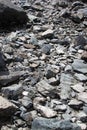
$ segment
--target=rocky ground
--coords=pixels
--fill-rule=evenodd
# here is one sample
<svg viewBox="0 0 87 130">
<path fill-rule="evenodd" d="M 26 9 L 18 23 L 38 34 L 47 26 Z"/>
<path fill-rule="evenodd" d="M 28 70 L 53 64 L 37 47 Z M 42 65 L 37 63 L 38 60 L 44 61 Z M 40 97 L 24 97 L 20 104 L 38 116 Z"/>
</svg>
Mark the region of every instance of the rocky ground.
<svg viewBox="0 0 87 130">
<path fill-rule="evenodd" d="M 87 5 L 86 0 L 79 1 L 71 0 L 16 0 L 11 1 L 18 6 L 23 8 L 27 14 L 27 18 L 24 13 L 23 16 L 17 15 L 21 19 L 16 19 L 18 23 L 22 23 L 27 22 L 27 24 L 20 28 L 13 28 L 14 26 L 9 27 L 7 32 L 6 26 L 0 30 L 0 93 L 0 129 L 3 130 L 71 130 L 87 130 Z M 4 17 L 4 19 L 0 25 L 6 24 L 5 19 L 9 22 L 8 18 Z M 14 20 L 14 18 L 10 21 L 12 23 Z M 16 10 L 19 11 L 19 9 Z M 18 12 L 15 13 L 18 14 Z M 10 14 L 9 17 L 10 20 Z"/>
</svg>

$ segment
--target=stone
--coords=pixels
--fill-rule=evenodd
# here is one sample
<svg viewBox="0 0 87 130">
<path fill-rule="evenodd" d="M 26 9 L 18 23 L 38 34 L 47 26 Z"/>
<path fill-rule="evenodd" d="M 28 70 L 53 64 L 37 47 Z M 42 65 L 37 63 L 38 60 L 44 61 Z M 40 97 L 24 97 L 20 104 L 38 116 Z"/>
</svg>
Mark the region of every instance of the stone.
<svg viewBox="0 0 87 130">
<path fill-rule="evenodd" d="M 0 53 L 0 70 L 5 70 L 6 69 L 6 65 L 4 57 L 1 51 Z"/>
<path fill-rule="evenodd" d="M 13 24 L 14 26 L 14 22 L 17 26 L 18 25 L 26 24 L 28 20 L 28 18 L 26 14 L 21 8 L 17 6 L 10 2 L 12 1 L 8 0 L 0 0 L 0 26 L 6 27 L 9 26 Z"/>
<path fill-rule="evenodd" d="M 52 77 L 54 78 L 50 78 L 49 80 L 49 84 L 54 85 L 52 86 L 56 86 L 59 85 L 60 81 L 59 79 Z"/>
<path fill-rule="evenodd" d="M 82 111 L 78 113 L 78 118 L 83 122 L 87 122 L 87 114 L 86 114 Z"/>
<path fill-rule="evenodd" d="M 24 96 L 22 99 L 22 101 L 21 101 L 23 106 L 29 110 L 30 109 L 32 109 L 33 105 L 32 100 L 28 97 Z"/>
<path fill-rule="evenodd" d="M 48 38 L 52 38 L 54 34 L 54 31 L 50 29 L 46 30 L 46 31 L 42 33 L 42 37 Z"/>
<path fill-rule="evenodd" d="M 13 85 L 6 87 L 2 87 L 1 91 L 5 97 L 13 99 L 17 99 L 20 94 L 21 96 L 22 90 L 23 92 L 23 88 L 22 84 L 13 84 Z"/>
<path fill-rule="evenodd" d="M 81 59 L 87 62 L 87 51 L 84 51 L 82 54 Z"/>
<path fill-rule="evenodd" d="M 87 93 L 85 92 L 81 92 L 83 93 L 79 93 L 78 96 L 78 100 L 83 101 L 85 103 L 87 103 Z"/>
<path fill-rule="evenodd" d="M 19 71 L 15 72 L 11 72 L 7 75 L 4 75 L 0 76 L 0 85 L 5 86 L 12 83 L 13 82 L 17 81 L 20 77 L 24 75 L 24 72 L 22 71 Z"/>
<path fill-rule="evenodd" d="M 72 67 L 74 71 L 79 72 L 85 74 L 87 73 L 87 64 L 85 64 L 83 60 L 75 59 L 73 63 L 72 62 Z"/>
<path fill-rule="evenodd" d="M 87 80 L 87 76 L 86 76 L 83 74 L 74 73 L 76 74 L 74 75 L 76 79 L 82 82 L 86 82 Z"/>
<path fill-rule="evenodd" d="M 32 126 L 31 130 L 37 130 L 35 129 L 40 130 L 58 130 L 56 129 L 65 130 L 71 130 L 69 129 L 74 130 L 81 130 L 81 128 L 77 125 L 73 123 L 72 123 L 69 121 L 65 120 L 61 120 L 61 121 L 57 119 L 53 118 L 55 119 L 50 118 L 52 119 L 41 118 L 43 117 L 37 117 L 39 118 L 35 118 L 32 124 Z"/>
<path fill-rule="evenodd" d="M 67 104 L 72 108 L 78 110 L 82 108 L 83 104 L 82 102 L 75 99 L 73 99 Z"/>
<path fill-rule="evenodd" d="M 44 44 L 41 50 L 44 54 L 50 54 L 51 46 L 52 45 L 47 44 L 45 46 Z"/>
<path fill-rule="evenodd" d="M 61 95 L 61 99 L 65 99 L 65 100 L 69 98 L 70 96 L 71 87 L 70 86 L 74 85 L 75 81 L 75 79 L 71 76 L 73 75 L 69 74 L 62 73 L 61 76 L 60 81 Z"/>
<path fill-rule="evenodd" d="M 83 87 L 81 83 L 79 83 L 70 87 L 75 91 L 79 93 L 84 92 L 85 88 Z"/>
<path fill-rule="evenodd" d="M 9 119 L 10 116 L 11 118 L 13 114 L 18 110 L 17 106 L 16 106 L 12 103 L 8 101 L 8 100 L 1 96 L 0 97 L 0 117 L 1 119 L 4 118 L 2 119 L 7 118 Z"/>
</svg>

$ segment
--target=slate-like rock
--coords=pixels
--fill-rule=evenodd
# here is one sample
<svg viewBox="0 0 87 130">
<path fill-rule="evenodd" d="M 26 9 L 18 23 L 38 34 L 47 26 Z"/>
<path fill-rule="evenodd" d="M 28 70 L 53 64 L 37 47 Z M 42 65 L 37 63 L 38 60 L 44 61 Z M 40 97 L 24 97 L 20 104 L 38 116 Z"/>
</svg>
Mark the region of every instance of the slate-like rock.
<svg viewBox="0 0 87 130">
<path fill-rule="evenodd" d="M 64 120 L 58 121 L 58 119 L 52 119 L 40 118 L 42 117 L 34 119 L 33 123 L 32 124 L 32 129 L 30 130 L 81 130 L 81 128 L 75 124 L 73 122 L 73 124 L 69 121 L 66 120 L 62 121 Z"/>
<path fill-rule="evenodd" d="M 12 1 L 8 0 L 0 0 L 0 26 L 7 27 L 7 26 L 16 24 L 17 25 L 26 24 L 26 23 L 28 20 L 28 18 L 26 14 L 21 8 L 17 6 L 10 2 Z"/>
</svg>

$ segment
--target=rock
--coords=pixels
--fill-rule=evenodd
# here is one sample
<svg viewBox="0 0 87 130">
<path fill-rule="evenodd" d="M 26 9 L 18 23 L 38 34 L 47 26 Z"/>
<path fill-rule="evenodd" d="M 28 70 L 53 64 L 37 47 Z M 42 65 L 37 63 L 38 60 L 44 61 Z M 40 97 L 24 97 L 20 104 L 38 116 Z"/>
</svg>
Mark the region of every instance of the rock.
<svg viewBox="0 0 87 130">
<path fill-rule="evenodd" d="M 76 79 L 82 82 L 86 82 L 87 80 L 87 76 L 86 76 L 83 74 L 74 73 L 76 74 L 74 75 Z"/>
<path fill-rule="evenodd" d="M 37 17 L 33 15 L 29 14 L 28 13 L 28 17 L 30 21 L 35 22 L 37 19 Z"/>
<path fill-rule="evenodd" d="M 26 14 L 21 8 L 17 6 L 10 2 L 12 1 L 8 0 L 0 0 L 0 26 L 6 27 L 9 26 L 13 24 L 13 26 L 15 22 L 16 25 L 26 24 L 26 23 L 28 20 L 28 18 Z"/>
<path fill-rule="evenodd" d="M 87 42 L 83 35 L 78 35 L 80 36 L 77 36 L 74 43 L 76 48 L 76 46 L 79 46 L 79 48 L 84 48 L 84 47 L 87 43 Z"/>
<path fill-rule="evenodd" d="M 70 107 L 77 110 L 82 108 L 83 104 L 82 102 L 75 99 L 72 99 L 68 104 Z"/>
<path fill-rule="evenodd" d="M 56 73 L 51 69 L 49 68 L 46 72 L 45 76 L 46 76 L 47 79 L 49 79 L 53 77 L 56 77 Z"/>
<path fill-rule="evenodd" d="M 55 110 L 59 112 L 65 112 L 67 110 L 67 106 L 64 104 L 60 104 L 62 105 L 57 105 L 54 107 L 54 111 Z"/>
<path fill-rule="evenodd" d="M 78 118 L 83 122 L 87 122 L 87 114 L 83 113 L 85 112 L 81 112 L 78 114 Z"/>
<path fill-rule="evenodd" d="M 46 30 L 46 31 L 42 33 L 42 37 L 48 38 L 52 38 L 54 34 L 54 31 L 50 29 Z"/>
<path fill-rule="evenodd" d="M 41 50 L 44 54 L 50 54 L 51 46 L 52 45 L 47 44 L 45 46 L 44 44 Z"/>
<path fill-rule="evenodd" d="M 4 57 L 2 53 L 0 51 L 0 70 L 5 70 L 6 69 L 6 65 Z"/>
<path fill-rule="evenodd" d="M 59 79 L 52 77 L 54 78 L 50 78 L 49 80 L 49 84 L 54 85 L 52 86 L 56 86 L 59 85 L 60 81 Z"/>
<path fill-rule="evenodd" d="M 79 83 L 70 87 L 75 91 L 79 93 L 84 91 L 86 89 L 81 85 L 83 84 Z"/>
<path fill-rule="evenodd" d="M 72 67 L 74 71 L 79 72 L 85 74 L 87 73 L 87 64 L 85 64 L 83 60 L 75 59 L 73 63 L 72 62 Z"/>
<path fill-rule="evenodd" d="M 63 73 L 62 72 L 60 81 L 61 93 L 61 99 L 65 99 L 65 100 L 69 98 L 70 96 L 70 94 L 71 88 L 69 87 L 75 83 L 75 79 L 73 78 L 71 74 L 67 74 Z"/>
<path fill-rule="evenodd" d="M 28 125 L 31 125 L 33 120 L 33 119 L 37 117 L 37 113 L 34 109 L 33 111 L 27 112 L 23 114 L 21 114 L 21 117 L 24 118 L 22 119 L 26 121 Z"/>
<path fill-rule="evenodd" d="M 85 103 L 87 103 L 87 93 L 85 92 L 81 92 L 83 93 L 79 93 L 78 96 L 78 100 L 83 101 Z"/>
<path fill-rule="evenodd" d="M 45 98 L 37 97 L 36 97 L 33 102 L 34 109 L 35 109 L 39 112 L 40 112 L 41 115 L 45 117 L 49 118 L 57 116 L 57 112 L 48 107 L 42 105 L 41 103 L 44 103 L 45 105 L 45 101 L 46 99 Z M 49 112 L 48 113 L 48 111 L 49 111 Z"/>
<path fill-rule="evenodd" d="M 33 107 L 32 100 L 28 97 L 24 96 L 22 99 L 22 101 L 21 101 L 23 106 L 29 110 L 30 109 Z"/>
<path fill-rule="evenodd" d="M 75 124 L 70 122 L 70 121 L 65 120 L 63 121 L 64 120 L 58 121 L 60 120 L 53 118 L 55 119 L 48 119 L 39 117 L 35 119 L 34 120 L 32 124 L 32 130 L 37 130 L 35 129 L 40 130 L 58 130 L 56 129 L 65 130 L 71 130 L 69 129 L 74 130 L 81 130 L 81 128 Z"/>
<path fill-rule="evenodd" d="M 16 71 L 18 72 L 11 73 L 7 75 L 0 76 L 0 85 L 5 86 L 12 83 L 13 82 L 17 81 L 22 75 L 23 77 L 24 72 L 22 71 Z"/>
<path fill-rule="evenodd" d="M 8 118 L 11 117 L 18 109 L 14 104 L 10 102 L 6 99 L 4 97 L 0 96 L 0 116 L 1 120 L 3 117 L 3 119 L 6 118 L 10 119 Z"/>
<path fill-rule="evenodd" d="M 81 59 L 87 62 L 87 51 L 84 51 L 82 54 Z"/>
<path fill-rule="evenodd" d="M 6 87 L 2 87 L 1 91 L 4 95 L 5 97 L 13 99 L 17 99 L 20 94 L 21 96 L 22 90 L 23 92 L 23 88 L 22 84 L 16 84 Z"/>
</svg>

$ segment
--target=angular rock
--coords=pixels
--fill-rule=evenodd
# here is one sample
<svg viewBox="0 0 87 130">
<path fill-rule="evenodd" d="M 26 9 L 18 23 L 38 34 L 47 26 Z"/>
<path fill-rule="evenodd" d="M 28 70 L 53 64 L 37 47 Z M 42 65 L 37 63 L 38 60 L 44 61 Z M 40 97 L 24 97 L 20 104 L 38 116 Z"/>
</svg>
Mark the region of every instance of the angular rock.
<svg viewBox="0 0 87 130">
<path fill-rule="evenodd" d="M 83 101 L 85 103 L 87 103 L 87 93 L 85 92 L 81 92 L 83 93 L 79 93 L 78 96 L 78 100 Z"/>
<path fill-rule="evenodd" d="M 2 53 L 0 51 L 0 70 L 5 70 L 6 66 L 5 60 Z"/>
<path fill-rule="evenodd" d="M 68 104 L 71 108 L 79 110 L 77 109 L 82 109 L 80 108 L 84 105 L 83 104 L 82 102 L 75 99 L 72 99 Z"/>
<path fill-rule="evenodd" d="M 64 120 L 58 121 L 58 119 L 53 118 L 55 119 L 48 119 L 39 117 L 35 119 L 34 120 L 32 124 L 32 129 L 30 130 L 81 130 L 81 128 L 77 125 L 73 123 L 72 123 L 69 121 L 66 120 L 62 121 Z"/>
<path fill-rule="evenodd" d="M 54 31 L 50 29 L 46 30 L 46 31 L 42 33 L 42 37 L 48 38 L 52 38 L 54 33 Z"/>
<path fill-rule="evenodd" d="M 83 75 L 85 74 L 79 74 L 77 73 L 74 75 L 76 79 L 82 82 L 86 82 L 87 80 L 87 76 Z"/>
<path fill-rule="evenodd" d="M 81 85 L 83 84 L 79 83 L 70 87 L 75 91 L 79 93 L 84 91 L 86 89 Z"/>
<path fill-rule="evenodd" d="M 5 86 L 12 83 L 12 82 L 17 81 L 22 75 L 23 77 L 24 72 L 22 71 L 16 71 L 18 72 L 11 73 L 8 75 L 6 75 L 0 76 L 0 85 Z"/>
<path fill-rule="evenodd" d="M 18 96 L 22 93 L 23 89 L 23 88 L 22 84 L 15 84 L 7 87 L 3 87 L 1 90 L 1 91 L 4 95 L 5 97 L 13 99 L 17 99 Z"/>
<path fill-rule="evenodd" d="M 72 62 L 72 66 L 73 70 L 81 73 L 86 74 L 87 72 L 87 64 L 85 64 L 83 60 L 75 59 L 73 63 Z"/>
<path fill-rule="evenodd" d="M 87 62 L 87 51 L 84 51 L 82 54 L 81 59 Z"/>
<path fill-rule="evenodd" d="M 6 99 L 4 97 L 0 96 L 0 118 L 8 118 L 12 116 L 17 110 L 18 109 L 14 104 L 10 102 Z"/>
<path fill-rule="evenodd" d="M 17 25 L 26 24 L 26 23 L 28 20 L 28 18 L 26 14 L 21 8 L 17 6 L 10 2 L 12 1 L 9 0 L 0 0 L 0 26 L 7 27 L 5 26 L 9 26 L 15 23 Z"/>
</svg>

